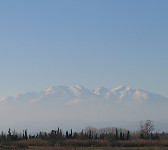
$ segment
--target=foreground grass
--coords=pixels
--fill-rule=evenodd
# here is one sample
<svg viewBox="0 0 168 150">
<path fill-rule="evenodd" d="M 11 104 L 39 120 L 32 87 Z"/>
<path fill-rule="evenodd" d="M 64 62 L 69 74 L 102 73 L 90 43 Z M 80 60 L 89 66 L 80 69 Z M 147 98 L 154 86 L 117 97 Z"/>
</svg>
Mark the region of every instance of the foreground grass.
<svg viewBox="0 0 168 150">
<path fill-rule="evenodd" d="M 73 147 L 29 147 L 29 149 L 27 150 L 168 150 L 168 148 L 166 147 L 132 147 L 134 148 L 130 147 L 129 148 L 125 147 L 99 147 L 101 148 L 97 147 L 99 148 L 93 147 L 95 148 L 87 147 L 84 148 L 80 147 L 75 147 L 77 148 Z"/>
<path fill-rule="evenodd" d="M 51 141 L 39 139 L 30 139 L 26 140 L 22 140 L 15 142 L 1 143 L 0 146 L 0 150 L 25 150 L 23 149 L 32 150 L 168 150 L 168 140 L 135 140 L 121 141 L 117 141 L 97 140 L 81 140 L 73 139 L 61 141 Z"/>
<path fill-rule="evenodd" d="M 48 146 L 31 146 L 24 148 L 20 148 L 9 146 L 4 147 L 2 148 L 1 146 L 0 150 L 168 150 L 168 147 L 67 147 L 69 146 L 64 147 Z"/>
</svg>

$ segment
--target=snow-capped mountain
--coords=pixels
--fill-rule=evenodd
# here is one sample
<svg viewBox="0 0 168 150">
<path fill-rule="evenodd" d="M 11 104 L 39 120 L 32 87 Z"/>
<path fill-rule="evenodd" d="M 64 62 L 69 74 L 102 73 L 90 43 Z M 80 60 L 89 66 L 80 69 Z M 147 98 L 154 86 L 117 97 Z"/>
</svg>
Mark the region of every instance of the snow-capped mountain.
<svg viewBox="0 0 168 150">
<path fill-rule="evenodd" d="M 34 103 L 41 101 L 53 101 L 57 102 L 60 101 L 68 103 L 67 102 L 77 99 L 81 99 L 82 101 L 87 101 L 91 99 L 97 99 L 105 101 L 118 102 L 126 103 L 128 102 L 132 102 L 139 103 L 155 101 L 159 102 L 168 101 L 168 98 L 156 94 L 141 90 L 133 88 L 129 86 L 120 86 L 116 88 L 111 89 L 103 87 L 101 88 L 97 88 L 93 90 L 89 90 L 81 85 L 76 86 L 69 87 L 65 86 L 57 86 L 45 89 L 40 91 L 34 92 L 28 92 L 12 96 L 0 98 L 0 102 L 9 101 L 25 101 L 29 102 Z"/>
<path fill-rule="evenodd" d="M 96 121 L 100 122 L 103 121 L 107 122 L 116 120 L 138 121 L 147 119 L 156 120 L 164 120 L 168 121 L 167 117 L 168 111 L 168 98 L 164 97 L 160 95 L 149 92 L 142 90 L 136 89 L 129 86 L 120 86 L 112 89 L 103 87 L 90 90 L 80 85 L 68 87 L 66 86 L 57 86 L 34 92 L 27 92 L 19 94 L 12 96 L 4 97 L 0 98 L 0 116 L 2 123 L 11 124 L 16 122 L 20 122 L 51 121 L 65 120 L 92 121 Z"/>
<path fill-rule="evenodd" d="M 121 101 L 125 102 L 129 101 L 142 102 L 146 100 L 147 99 L 148 99 L 147 93 L 145 93 L 145 92 L 141 90 L 137 90 L 133 88 L 132 88 L 129 86 L 119 86 L 119 87 L 112 89 L 103 88 L 99 88 L 94 90 L 94 93 L 106 99 L 112 100 L 115 101 Z"/>
</svg>

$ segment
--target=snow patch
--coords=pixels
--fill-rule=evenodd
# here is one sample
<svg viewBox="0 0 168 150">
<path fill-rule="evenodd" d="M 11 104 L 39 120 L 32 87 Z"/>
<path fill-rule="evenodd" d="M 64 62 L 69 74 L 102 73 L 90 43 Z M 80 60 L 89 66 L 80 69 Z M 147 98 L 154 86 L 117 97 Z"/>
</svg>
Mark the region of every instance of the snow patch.
<svg viewBox="0 0 168 150">
<path fill-rule="evenodd" d="M 71 87 L 68 89 L 70 89 L 72 93 L 79 97 L 80 95 L 80 94 L 79 90 L 75 87 Z"/>
<path fill-rule="evenodd" d="M 100 93 L 100 88 L 96 88 L 98 89 L 93 90 L 93 93 L 97 95 L 100 95 L 99 91 Z"/>
<path fill-rule="evenodd" d="M 135 94 L 134 92 L 134 98 L 140 99 L 144 98 L 142 99 L 147 99 L 148 97 L 146 93 L 139 90 L 136 90 Z"/>
<path fill-rule="evenodd" d="M 47 95 L 54 94 L 55 93 L 53 89 L 51 88 L 46 89 L 44 91 L 46 96 Z"/>
<path fill-rule="evenodd" d="M 80 85 L 78 85 L 75 87 L 81 90 L 83 87 Z"/>
<path fill-rule="evenodd" d="M 8 97 L 1 97 L 0 100 L 0 102 L 4 101 L 8 99 Z"/>
</svg>

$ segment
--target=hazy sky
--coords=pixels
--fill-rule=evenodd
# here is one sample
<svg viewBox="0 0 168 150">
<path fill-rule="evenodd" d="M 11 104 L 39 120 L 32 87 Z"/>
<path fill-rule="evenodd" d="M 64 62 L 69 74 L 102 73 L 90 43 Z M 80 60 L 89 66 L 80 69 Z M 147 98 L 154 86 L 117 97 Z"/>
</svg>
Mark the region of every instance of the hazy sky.
<svg viewBox="0 0 168 150">
<path fill-rule="evenodd" d="M 142 89 L 161 94 L 168 97 L 168 0 L 0 0 L 0 97 L 14 94 L 26 91 L 33 91 L 59 85 L 65 85 L 70 86 L 79 84 L 91 89 L 104 86 L 112 88 L 121 85 L 129 85 L 135 88 Z"/>
</svg>

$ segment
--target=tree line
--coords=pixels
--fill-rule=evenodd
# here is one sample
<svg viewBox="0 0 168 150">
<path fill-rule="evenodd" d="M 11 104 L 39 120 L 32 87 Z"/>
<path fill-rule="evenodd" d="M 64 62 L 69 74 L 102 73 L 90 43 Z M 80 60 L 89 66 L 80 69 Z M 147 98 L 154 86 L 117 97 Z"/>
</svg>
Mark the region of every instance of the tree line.
<svg viewBox="0 0 168 150">
<path fill-rule="evenodd" d="M 111 130 L 113 132 L 109 132 L 109 130 L 110 128 L 103 128 L 98 130 L 98 129 L 90 127 L 88 127 L 80 132 L 73 132 L 73 130 L 67 131 L 64 134 L 62 131 L 58 126 L 58 129 L 56 130 L 51 130 L 49 133 L 40 131 L 40 132 L 34 135 L 29 134 L 28 136 L 27 129 L 22 131 L 24 132 L 22 134 L 15 131 L 15 130 L 11 132 L 11 129 L 8 130 L 7 134 L 3 134 L 5 133 L 2 131 L 0 137 L 0 142 L 14 141 L 31 139 L 35 139 L 52 140 L 59 141 L 69 139 L 89 140 L 97 139 L 106 140 L 129 140 L 130 138 L 130 131 L 128 130 L 121 129 L 115 128 L 111 128 Z M 115 129 L 115 134 L 114 132 Z"/>
<path fill-rule="evenodd" d="M 16 132 L 14 129 L 12 132 L 10 128 L 6 134 L 2 131 L 0 135 L 0 142 L 9 142 L 22 140 L 35 139 L 40 139 L 50 141 L 54 143 L 64 141 L 69 139 L 74 140 L 97 140 L 116 141 L 126 141 L 134 139 L 154 140 L 160 140 L 160 138 L 168 138 L 168 134 L 166 133 L 161 133 L 153 132 L 154 130 L 154 126 L 150 120 L 146 120 L 148 121 L 142 122 L 140 123 L 140 127 L 138 131 L 135 132 L 120 128 L 111 127 L 109 128 L 101 128 L 99 129 L 91 127 L 87 127 L 83 130 L 79 132 L 73 132 L 73 130 L 63 132 L 59 127 L 55 130 L 51 130 L 49 133 L 40 131 L 39 133 L 33 135 L 29 134 L 28 133 L 27 129 L 23 130 L 23 132 L 21 133 Z"/>
</svg>

